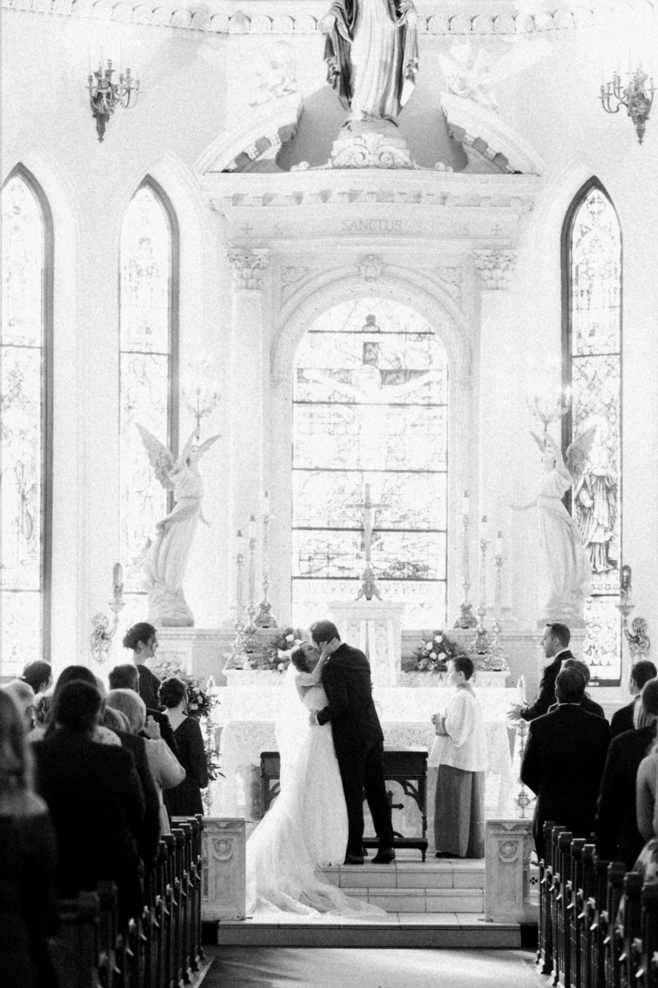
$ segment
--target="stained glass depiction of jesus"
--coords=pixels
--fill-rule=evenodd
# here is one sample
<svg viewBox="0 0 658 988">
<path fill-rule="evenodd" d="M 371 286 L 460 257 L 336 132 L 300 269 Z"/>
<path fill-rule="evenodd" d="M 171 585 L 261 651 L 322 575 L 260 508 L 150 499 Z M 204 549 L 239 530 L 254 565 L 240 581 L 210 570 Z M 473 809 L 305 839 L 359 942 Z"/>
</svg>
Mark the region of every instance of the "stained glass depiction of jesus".
<svg viewBox="0 0 658 988">
<path fill-rule="evenodd" d="M 318 319 L 301 342 L 297 352 L 294 405 L 293 504 L 293 614 L 302 622 L 324 608 L 328 599 L 356 599 L 364 566 L 361 517 L 354 505 L 363 500 L 366 483 L 378 507 L 371 540 L 372 565 L 382 596 L 407 603 L 406 626 L 419 627 L 444 619 L 445 600 L 447 395 L 447 360 L 440 339 L 419 315 L 397 303 L 372 298 L 342 304 Z"/>
</svg>

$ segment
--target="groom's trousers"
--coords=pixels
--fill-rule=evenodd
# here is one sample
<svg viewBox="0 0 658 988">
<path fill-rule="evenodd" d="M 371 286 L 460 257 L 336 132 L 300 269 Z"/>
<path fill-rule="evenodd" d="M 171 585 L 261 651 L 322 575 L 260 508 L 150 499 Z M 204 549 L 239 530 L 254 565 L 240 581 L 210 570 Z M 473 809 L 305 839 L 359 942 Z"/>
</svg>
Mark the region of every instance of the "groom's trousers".
<svg viewBox="0 0 658 988">
<path fill-rule="evenodd" d="M 392 848 L 394 841 L 394 837 L 391 819 L 391 811 L 385 785 L 383 757 L 383 745 L 379 741 L 366 749 L 357 743 L 352 747 L 342 748 L 336 752 L 346 801 L 349 827 L 347 855 L 362 855 L 364 825 L 363 806 L 364 788 L 380 848 Z"/>
</svg>

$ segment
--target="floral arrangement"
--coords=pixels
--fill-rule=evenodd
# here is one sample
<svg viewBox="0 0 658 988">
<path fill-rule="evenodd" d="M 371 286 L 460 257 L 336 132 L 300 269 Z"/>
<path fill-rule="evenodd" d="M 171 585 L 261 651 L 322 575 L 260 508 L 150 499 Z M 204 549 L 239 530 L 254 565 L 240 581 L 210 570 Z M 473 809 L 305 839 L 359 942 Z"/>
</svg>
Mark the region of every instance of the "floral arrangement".
<svg viewBox="0 0 658 988">
<path fill-rule="evenodd" d="M 465 654 L 463 647 L 451 639 L 441 630 L 437 630 L 421 638 L 420 644 L 411 658 L 403 661 L 403 672 L 414 672 L 445 673 L 447 669 L 447 662 L 458 655 Z"/>
<path fill-rule="evenodd" d="M 154 667 L 154 673 L 159 679 L 164 680 L 171 677 L 176 677 L 186 685 L 188 714 L 198 719 L 208 717 L 213 708 L 219 703 L 218 697 L 212 693 L 208 688 L 201 685 L 200 681 L 183 670 L 173 662 L 162 660 Z"/>
<path fill-rule="evenodd" d="M 267 653 L 259 655 L 249 656 L 247 668 L 284 673 L 290 663 L 290 651 L 297 646 L 305 639 L 301 630 L 287 627 L 280 631 L 279 635 Z"/>
</svg>

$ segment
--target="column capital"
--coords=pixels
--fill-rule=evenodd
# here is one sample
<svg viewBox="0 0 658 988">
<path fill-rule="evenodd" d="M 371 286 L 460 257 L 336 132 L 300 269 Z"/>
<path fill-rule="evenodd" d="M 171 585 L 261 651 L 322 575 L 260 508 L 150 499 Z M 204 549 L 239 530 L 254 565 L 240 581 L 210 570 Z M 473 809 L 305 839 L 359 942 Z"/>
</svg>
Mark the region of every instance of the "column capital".
<svg viewBox="0 0 658 988">
<path fill-rule="evenodd" d="M 228 260 L 232 271 L 234 287 L 235 289 L 262 291 L 263 287 L 263 273 L 268 266 L 270 253 L 268 249 L 236 248 L 228 248 L 227 253 Z"/>
<path fill-rule="evenodd" d="M 474 250 L 475 265 L 480 277 L 481 290 L 489 291 L 499 291 L 508 289 L 517 257 L 516 251 L 492 248 L 490 249 L 478 249 Z"/>
</svg>

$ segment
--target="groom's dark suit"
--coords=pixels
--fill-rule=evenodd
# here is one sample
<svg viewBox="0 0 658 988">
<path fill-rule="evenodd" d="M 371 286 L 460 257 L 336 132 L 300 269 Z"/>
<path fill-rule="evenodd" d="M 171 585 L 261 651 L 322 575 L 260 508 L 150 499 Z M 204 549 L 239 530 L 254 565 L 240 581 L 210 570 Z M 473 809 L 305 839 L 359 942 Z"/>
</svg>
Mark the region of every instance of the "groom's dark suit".
<svg viewBox="0 0 658 988">
<path fill-rule="evenodd" d="M 392 848 L 394 841 L 390 807 L 385 787 L 383 761 L 383 735 L 373 701 L 370 666 L 364 652 L 342 643 L 331 656 L 323 669 L 322 684 L 327 695 L 328 705 L 317 713 L 317 721 L 321 726 L 331 720 L 334 744 L 346 800 L 349 826 L 347 855 L 361 856 L 364 825 L 363 810 L 363 793 L 364 787 L 380 848 Z"/>
</svg>

